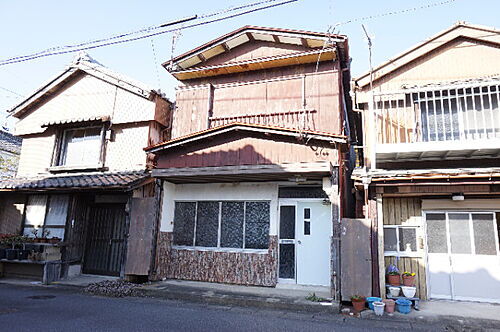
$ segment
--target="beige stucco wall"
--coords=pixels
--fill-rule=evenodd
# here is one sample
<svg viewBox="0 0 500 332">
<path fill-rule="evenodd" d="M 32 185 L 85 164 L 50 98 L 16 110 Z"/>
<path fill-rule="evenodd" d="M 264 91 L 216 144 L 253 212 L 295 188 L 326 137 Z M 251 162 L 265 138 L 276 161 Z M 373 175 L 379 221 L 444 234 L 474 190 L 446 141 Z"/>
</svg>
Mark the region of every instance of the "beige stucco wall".
<svg viewBox="0 0 500 332">
<path fill-rule="evenodd" d="M 121 170 L 132 170 L 144 168 L 146 163 L 146 154 L 143 148 L 147 146 L 149 127 L 148 123 L 144 122 L 133 126 L 129 125 L 119 125 L 113 126 L 115 137 L 114 141 L 108 142 L 107 147 L 105 161 L 105 166 L 109 168 L 110 171 Z"/>
<path fill-rule="evenodd" d="M 52 158 L 55 139 L 55 133 L 48 131 L 47 133 L 39 134 L 34 136 L 24 137 L 23 140 L 17 175 L 19 177 L 33 176 L 42 173 L 46 173 L 49 166 L 50 166 Z"/>
<path fill-rule="evenodd" d="M 0 234 L 4 234 L 11 233 L 9 234 L 17 233 L 20 231 L 22 224 L 22 218 L 24 211 L 24 205 L 26 200 L 26 196 L 22 194 L 15 194 L 9 193 L 0 195 Z"/>
<path fill-rule="evenodd" d="M 123 89 L 90 75 L 84 75 L 67 86 L 63 91 L 56 95 L 39 107 L 21 118 L 16 125 L 15 132 L 16 135 L 23 135 L 43 132 L 45 129 L 40 126 L 44 123 L 61 120 L 107 116 L 110 116 L 112 123 L 128 123 L 130 122 L 154 120 L 155 103 L 152 101 Z"/>
</svg>

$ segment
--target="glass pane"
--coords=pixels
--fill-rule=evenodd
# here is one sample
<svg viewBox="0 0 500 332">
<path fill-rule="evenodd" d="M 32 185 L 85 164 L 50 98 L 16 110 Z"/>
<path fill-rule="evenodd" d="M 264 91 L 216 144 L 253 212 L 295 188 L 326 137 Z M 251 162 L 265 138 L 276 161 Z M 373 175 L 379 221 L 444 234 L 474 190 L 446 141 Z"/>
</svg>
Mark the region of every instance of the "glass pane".
<svg viewBox="0 0 500 332">
<path fill-rule="evenodd" d="M 245 227 L 245 248 L 260 249 L 267 249 L 269 245 L 270 208 L 270 202 L 246 202 Z"/>
<path fill-rule="evenodd" d="M 196 202 L 175 202 L 174 219 L 174 228 L 173 233 L 174 239 L 173 241 L 175 245 L 183 245 L 192 246 L 194 237 L 194 230 L 196 211 Z"/>
<path fill-rule="evenodd" d="M 243 248 L 243 236 L 244 214 L 244 202 L 222 202 L 221 219 L 221 239 L 220 243 L 221 247 L 239 248 Z"/>
<path fill-rule="evenodd" d="M 280 239 L 295 239 L 295 206 L 280 206 Z"/>
<path fill-rule="evenodd" d="M 287 279 L 295 279 L 295 253 L 294 249 L 295 249 L 294 244 L 279 244 L 279 277 Z"/>
<path fill-rule="evenodd" d="M 435 214 L 426 214 L 427 231 L 428 253 L 448 253 L 448 249 L 446 231 L 446 218 L 444 213 L 439 213 Z"/>
<path fill-rule="evenodd" d="M 46 209 L 47 195 L 33 195 L 29 197 L 28 203 L 26 208 L 25 223 L 27 225 L 36 226 L 34 227 L 39 227 L 43 226 L 45 215 Z"/>
<path fill-rule="evenodd" d="M 84 154 L 82 160 L 82 165 L 94 165 L 99 163 L 101 148 L 101 128 L 89 128 L 85 130 L 85 147 Z"/>
<path fill-rule="evenodd" d="M 472 214 L 473 229 L 474 235 L 475 250 L 476 254 L 481 255 L 496 255 L 495 230 L 493 214 Z"/>
<path fill-rule="evenodd" d="M 449 223 L 449 227 L 451 247 L 451 254 L 471 254 L 471 244 L 469 222 L 469 214 L 461 213 L 448 213 Z"/>
<path fill-rule="evenodd" d="M 310 219 L 310 208 L 304 208 L 304 219 Z"/>
<path fill-rule="evenodd" d="M 416 229 L 414 228 L 399 228 L 399 244 L 400 248 L 399 249 L 400 251 L 411 252 L 416 252 L 417 250 L 416 235 Z"/>
<path fill-rule="evenodd" d="M 62 239 L 64 239 L 65 228 L 56 228 L 46 227 L 45 229 L 48 233 L 47 237 L 50 238 L 56 237 Z"/>
<path fill-rule="evenodd" d="M 395 228 L 384 228 L 384 251 L 397 251 L 397 238 L 396 233 L 397 229 Z"/>
<path fill-rule="evenodd" d="M 304 235 L 310 235 L 310 222 L 308 221 L 304 221 Z"/>
<path fill-rule="evenodd" d="M 195 245 L 205 247 L 217 247 L 218 243 L 219 212 L 219 202 L 215 201 L 199 201 L 198 204 L 197 214 L 196 229 L 196 234 Z"/>
<path fill-rule="evenodd" d="M 65 132 L 65 140 L 63 143 L 63 150 L 62 165 L 94 165 L 98 164 L 100 158 L 101 144 L 101 128 L 99 127 L 92 128 L 69 130 Z"/>
<path fill-rule="evenodd" d="M 45 225 L 65 225 L 66 221 L 68 205 L 69 197 L 66 195 L 54 195 L 50 196 L 49 205 L 46 218 Z"/>
</svg>

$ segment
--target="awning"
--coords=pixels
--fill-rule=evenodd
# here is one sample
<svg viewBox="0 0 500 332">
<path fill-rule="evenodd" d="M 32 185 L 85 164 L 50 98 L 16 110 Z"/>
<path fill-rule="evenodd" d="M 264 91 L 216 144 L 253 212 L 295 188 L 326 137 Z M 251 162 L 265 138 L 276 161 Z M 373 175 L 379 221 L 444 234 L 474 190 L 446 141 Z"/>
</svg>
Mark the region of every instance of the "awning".
<svg viewBox="0 0 500 332">
<path fill-rule="evenodd" d="M 29 178 L 13 178 L 0 181 L 0 191 L 42 191 L 59 190 L 63 191 L 74 190 L 131 190 L 141 185 L 150 179 L 150 173 L 145 171 L 136 171 L 134 172 L 101 172 L 81 174 L 47 175 Z"/>
</svg>

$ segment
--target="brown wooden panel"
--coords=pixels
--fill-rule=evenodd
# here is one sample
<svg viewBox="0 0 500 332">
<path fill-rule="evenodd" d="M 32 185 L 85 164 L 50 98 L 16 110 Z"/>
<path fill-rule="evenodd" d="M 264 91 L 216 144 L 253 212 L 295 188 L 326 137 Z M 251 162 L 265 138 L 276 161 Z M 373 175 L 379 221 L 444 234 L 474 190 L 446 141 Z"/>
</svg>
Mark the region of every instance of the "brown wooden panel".
<svg viewBox="0 0 500 332">
<path fill-rule="evenodd" d="M 157 210 L 156 205 L 156 200 L 153 196 L 146 198 L 132 198 L 130 202 L 130 215 L 129 236 L 127 246 L 127 255 L 125 267 L 125 274 L 130 275 L 149 275 L 151 267 L 151 263 L 153 247 L 153 242 L 155 230 Z"/>
<path fill-rule="evenodd" d="M 370 219 L 342 219 L 341 246 L 341 288 L 342 300 L 349 301 L 352 295 L 372 296 L 372 283 L 371 281 L 372 271 L 370 241 Z"/>
</svg>

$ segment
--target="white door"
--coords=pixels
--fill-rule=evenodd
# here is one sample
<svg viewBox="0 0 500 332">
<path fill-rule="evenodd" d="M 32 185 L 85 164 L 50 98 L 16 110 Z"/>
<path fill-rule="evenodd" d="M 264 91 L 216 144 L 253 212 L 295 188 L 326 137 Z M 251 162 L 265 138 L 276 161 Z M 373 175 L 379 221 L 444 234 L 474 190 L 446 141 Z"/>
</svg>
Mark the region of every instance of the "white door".
<svg viewBox="0 0 500 332">
<path fill-rule="evenodd" d="M 427 229 L 429 286 L 431 298 L 441 298 L 457 300 L 465 300 L 491 302 L 500 302 L 500 260 L 497 223 L 493 212 L 450 212 L 436 213 L 426 213 Z"/>
<path fill-rule="evenodd" d="M 281 282 L 295 282 L 302 285 L 307 285 L 330 286 L 330 254 L 332 229 L 331 212 L 331 205 L 318 201 L 298 201 L 293 204 L 282 204 L 280 207 L 280 222 L 279 251 L 280 255 L 279 276 Z"/>
</svg>

